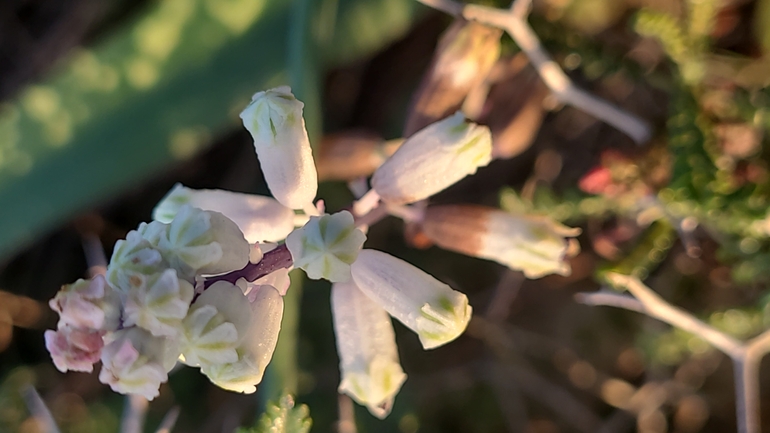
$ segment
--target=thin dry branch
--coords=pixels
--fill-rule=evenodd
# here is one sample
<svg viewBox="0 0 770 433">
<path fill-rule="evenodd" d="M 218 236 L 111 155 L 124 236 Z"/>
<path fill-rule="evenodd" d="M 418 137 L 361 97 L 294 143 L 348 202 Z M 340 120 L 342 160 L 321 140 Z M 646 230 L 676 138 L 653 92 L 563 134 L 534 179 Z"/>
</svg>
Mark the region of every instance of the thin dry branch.
<svg viewBox="0 0 770 433">
<path fill-rule="evenodd" d="M 770 330 L 746 342 L 742 342 L 722 332 L 699 320 L 688 313 L 668 303 L 635 277 L 618 274 L 607 274 L 609 281 L 616 285 L 627 289 L 633 296 L 605 292 L 576 294 L 576 300 L 587 305 L 595 306 L 602 305 L 621 308 L 642 313 L 700 337 L 730 357 L 733 362 L 736 396 L 736 412 L 738 423 L 738 431 L 742 433 L 761 433 L 759 375 L 760 361 L 770 350 Z"/>
<path fill-rule="evenodd" d="M 528 57 L 545 83 L 560 101 L 574 106 L 621 130 L 639 144 L 647 142 L 651 135 L 651 127 L 647 122 L 575 86 L 555 61 L 553 61 L 545 50 L 534 32 L 526 21 L 530 0 L 520 0 L 513 3 L 510 9 L 499 9 L 473 4 L 466 5 L 452 0 L 417 0 L 426 5 L 452 15 L 460 16 L 468 20 L 474 20 L 480 23 L 505 30 Z"/>
</svg>

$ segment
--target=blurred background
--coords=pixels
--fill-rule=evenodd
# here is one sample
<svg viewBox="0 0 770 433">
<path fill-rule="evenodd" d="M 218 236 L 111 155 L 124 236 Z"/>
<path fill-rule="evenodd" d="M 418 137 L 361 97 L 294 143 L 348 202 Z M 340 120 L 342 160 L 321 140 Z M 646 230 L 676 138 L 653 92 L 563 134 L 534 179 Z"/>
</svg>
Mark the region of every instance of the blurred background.
<svg viewBox="0 0 770 433">
<path fill-rule="evenodd" d="M 770 0 L 536 0 L 529 22 L 547 50 L 577 85 L 652 123 L 655 137 L 643 146 L 584 112 L 557 102 L 507 35 L 501 38 L 499 60 L 490 54 L 498 45 L 495 31 L 473 30 L 474 49 L 460 52 L 458 62 L 490 63 L 482 80 L 489 94 L 477 104 L 479 121 L 491 126 L 501 158 L 431 200 L 435 203 L 478 203 L 515 211 L 538 211 L 582 229 L 580 254 L 571 259 L 572 275 L 530 280 L 497 264 L 434 248 L 416 229 L 390 217 L 372 228 L 366 245 L 400 256 L 468 295 L 476 315 L 466 334 L 443 348 L 423 352 L 416 336 L 395 322 L 401 359 L 407 380 L 389 417 L 381 422 L 356 405 L 355 414 L 359 432 L 735 432 L 735 402 L 730 361 L 700 339 L 633 312 L 576 304 L 573 294 L 597 289 L 600 273 L 615 269 L 642 277 L 666 299 L 732 335 L 747 339 L 770 325 L 766 284 L 770 269 L 767 222 L 767 86 L 770 82 Z M 305 104 L 305 115 L 323 182 L 318 193 L 331 211 L 344 208 L 353 198 L 344 181 L 371 171 L 371 155 L 390 150 L 390 142 L 468 98 L 470 90 L 446 89 L 436 72 L 436 58 L 450 51 L 459 23 L 412 0 L 6 0 L 0 3 L 0 432 L 45 432 L 23 398 L 29 385 L 38 390 L 63 432 L 118 432 L 125 399 L 98 382 L 97 374 L 58 373 L 44 347 L 43 330 L 55 327 L 56 317 L 46 304 L 61 286 L 88 275 L 86 252 L 103 247 L 108 258 L 115 242 L 151 215 L 152 208 L 174 184 L 267 194 L 252 143 L 237 116 L 254 92 L 287 83 Z M 294 389 L 297 402 L 310 406 L 314 432 L 338 432 L 338 364 L 326 283 L 305 281 L 296 273 L 280 348 L 257 395 L 240 395 L 217 389 L 193 368 L 178 369 L 149 406 L 145 431 L 152 432 L 171 407 L 182 410 L 173 432 L 229 432 L 252 423 L 283 385 Z M 660 220 L 640 222 L 637 203 L 654 194 L 704 223 L 687 234 Z M 765 431 L 770 431 L 767 361 L 762 379 Z M 690 195 L 664 196 L 684 184 Z"/>
</svg>

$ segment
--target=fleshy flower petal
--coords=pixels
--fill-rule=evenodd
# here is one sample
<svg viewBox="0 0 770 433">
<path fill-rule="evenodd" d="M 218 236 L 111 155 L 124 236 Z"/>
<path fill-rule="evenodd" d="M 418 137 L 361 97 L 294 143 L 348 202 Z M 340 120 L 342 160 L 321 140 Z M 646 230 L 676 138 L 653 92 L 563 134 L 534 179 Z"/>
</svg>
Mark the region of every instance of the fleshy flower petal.
<svg viewBox="0 0 770 433">
<path fill-rule="evenodd" d="M 252 135 L 256 152 L 267 184 L 274 197 L 282 204 L 292 209 L 302 209 L 311 204 L 316 195 L 318 178 L 302 112 L 304 104 L 295 98 L 288 86 L 283 86 L 254 94 L 250 103 L 240 115 L 245 127 Z"/>
<path fill-rule="evenodd" d="M 352 266 L 352 274 L 353 280 L 360 290 L 406 326 L 417 333 L 424 348 L 431 349 L 445 344 L 457 338 L 465 329 L 471 317 L 472 310 L 465 295 L 452 289 L 421 270 L 393 256 L 376 250 L 363 249 Z"/>
<path fill-rule="evenodd" d="M 581 229 L 567 227 L 547 216 L 535 215 L 515 215 L 497 209 L 473 205 L 442 205 L 428 207 L 423 219 L 422 228 L 427 237 L 441 247 L 473 256 L 494 260 L 513 269 L 522 271 L 527 278 L 539 278 L 549 274 L 569 275 L 571 270 L 566 258 L 576 255 L 580 250 L 576 240 L 571 238 L 580 234 Z"/>
<path fill-rule="evenodd" d="M 176 271 L 172 269 L 168 269 L 163 272 L 149 276 L 143 285 L 132 290 L 128 293 L 124 309 L 125 314 L 124 325 L 130 326 L 136 325 L 148 331 L 155 336 L 176 337 L 180 330 L 182 320 L 186 315 L 194 294 L 194 288 L 188 281 L 178 279 Z"/>
<path fill-rule="evenodd" d="M 488 127 L 466 122 L 463 113 L 459 112 L 419 131 L 411 137 L 383 164 L 376 170 L 372 178 L 372 187 L 386 203 L 398 205 L 412 203 L 426 198 L 445 189 L 468 175 L 475 173 L 478 167 L 485 166 L 491 161 L 492 141 Z"/>
<path fill-rule="evenodd" d="M 179 352 L 175 350 L 175 343 L 172 339 L 154 337 L 149 333 L 137 327 L 131 327 L 116 332 L 113 336 L 114 340 L 103 349 L 101 358 L 103 365 L 98 378 L 102 383 L 110 385 L 113 390 L 122 394 L 139 394 L 150 400 L 159 395 L 159 385 L 168 379 L 168 373 L 174 365 Z"/>
<path fill-rule="evenodd" d="M 50 307 L 60 315 L 59 326 L 68 326 L 85 330 L 94 330 L 110 331 L 118 328 L 120 317 L 120 296 L 106 281 L 103 275 L 98 275 L 89 281 L 81 279 L 72 284 L 64 286 L 49 303 Z"/>
<path fill-rule="evenodd" d="M 55 331 L 47 330 L 44 334 L 46 349 L 48 350 L 57 369 L 62 372 L 70 371 L 93 372 L 93 364 L 99 361 L 104 344 L 103 339 L 104 331 L 90 331 L 64 326 Z"/>
<path fill-rule="evenodd" d="M 302 268 L 311 279 L 325 279 L 335 282 L 344 282 L 350 280 L 350 266 L 356 259 L 367 236 L 355 227 L 352 213 L 344 211 L 331 215 L 324 215 L 320 217 L 311 217 L 305 226 L 292 232 L 286 240 L 286 244 L 293 257 L 295 267 Z"/>
<path fill-rule="evenodd" d="M 341 381 L 338 392 L 347 394 L 360 404 L 365 405 L 372 414 L 381 419 L 389 415 L 395 397 L 406 378 L 399 362 L 393 327 L 387 312 L 361 292 L 353 282 L 335 283 L 332 287 L 331 300 L 337 346 L 340 359 Z"/>
<path fill-rule="evenodd" d="M 217 274 L 243 268 L 247 264 L 249 259 L 250 247 L 237 225 L 219 212 L 204 211 L 185 204 L 179 211 L 169 226 L 166 235 L 159 240 L 158 247 L 163 256 L 178 273 L 179 277 L 191 280 L 195 274 Z"/>
<path fill-rule="evenodd" d="M 199 209 L 219 212 L 237 224 L 247 241 L 251 244 L 264 241 L 275 242 L 282 240 L 294 229 L 294 212 L 271 197 L 212 189 L 196 190 L 185 187 L 177 183 L 172 190 L 159 202 L 154 211 L 153 218 L 158 221 L 170 224 L 183 205 L 190 205 Z"/>
</svg>

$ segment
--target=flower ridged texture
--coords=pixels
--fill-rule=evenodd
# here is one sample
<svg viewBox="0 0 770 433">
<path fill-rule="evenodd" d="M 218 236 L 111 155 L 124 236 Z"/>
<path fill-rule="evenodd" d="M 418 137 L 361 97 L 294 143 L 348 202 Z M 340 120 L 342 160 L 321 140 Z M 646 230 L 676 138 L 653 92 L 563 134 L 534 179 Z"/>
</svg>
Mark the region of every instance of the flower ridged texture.
<svg viewBox="0 0 770 433">
<path fill-rule="evenodd" d="M 467 122 L 462 113 L 458 113 L 430 125 L 408 138 L 396 152 L 377 169 L 372 178 L 372 187 L 386 203 L 398 205 L 412 203 L 429 197 L 441 191 L 469 175 L 475 173 L 478 167 L 485 166 L 491 161 L 492 143 L 490 131 L 487 127 Z"/>
<path fill-rule="evenodd" d="M 133 288 L 143 285 L 145 276 L 161 272 L 169 266 L 157 249 L 137 231 L 130 231 L 127 235 L 125 240 L 120 240 L 116 242 L 110 262 L 107 268 L 106 278 L 110 285 L 126 293 Z"/>
<path fill-rule="evenodd" d="M 196 190 L 185 187 L 177 183 L 173 188 L 156 206 L 153 213 L 154 220 L 164 223 L 170 223 L 184 205 L 189 205 L 203 210 L 214 211 L 221 213 L 237 224 L 247 241 L 252 244 L 259 242 L 276 242 L 284 239 L 294 228 L 294 212 L 271 197 L 212 189 Z"/>
<path fill-rule="evenodd" d="M 124 394 L 139 394 L 151 400 L 159 394 L 159 385 L 168 379 L 168 373 L 175 364 L 178 353 L 175 340 L 166 338 L 154 337 L 146 331 L 136 327 L 131 327 L 115 332 L 113 341 L 105 346 L 101 354 L 102 368 L 98 377 L 101 382 L 109 385 L 114 391 Z"/>
<path fill-rule="evenodd" d="M 56 330 L 48 330 L 44 332 L 45 345 L 51 356 L 55 366 L 60 372 L 75 371 L 89 373 L 93 371 L 93 365 L 100 360 L 102 349 L 104 345 L 103 339 L 104 331 L 84 330 L 67 326 L 63 326 Z"/>
<path fill-rule="evenodd" d="M 248 296 L 237 286 L 220 281 L 208 288 L 193 305 L 193 309 L 198 308 L 197 304 L 214 306 L 225 321 L 233 324 L 237 333 L 237 340 L 234 348 L 237 356 L 233 362 L 201 363 L 201 371 L 215 384 L 224 389 L 244 393 L 252 393 L 256 391 L 256 387 L 261 381 L 265 370 L 272 357 L 277 341 L 283 315 L 283 299 L 274 287 L 266 285 L 247 288 Z M 202 359 L 198 353 L 198 360 Z"/>
<path fill-rule="evenodd" d="M 337 348 L 340 359 L 341 381 L 338 392 L 347 394 L 360 404 L 365 405 L 373 415 L 381 419 L 385 418 L 391 411 L 394 399 L 406 377 L 400 365 L 393 327 L 390 318 L 385 310 L 361 292 L 353 282 L 336 283 L 332 286 L 331 301 Z"/>
<path fill-rule="evenodd" d="M 303 269 L 311 279 L 326 279 L 333 282 L 344 282 L 350 280 L 350 266 L 356 259 L 366 239 L 366 235 L 360 230 L 355 227 L 353 215 L 346 211 L 342 211 L 332 215 L 324 215 L 320 217 L 311 217 L 305 226 L 291 233 L 286 240 L 286 244 L 293 257 L 295 267 Z"/>
<path fill-rule="evenodd" d="M 166 261 L 179 273 L 182 278 L 191 279 L 197 274 L 218 274 L 243 268 L 248 262 L 250 247 L 236 224 L 220 213 L 211 211 L 205 211 L 185 205 L 180 210 L 165 232 L 159 237 L 158 248 Z"/>
<path fill-rule="evenodd" d="M 549 274 L 570 275 L 571 269 L 566 259 L 579 253 L 579 245 L 573 237 L 581 233 L 581 229 L 567 227 L 547 216 L 539 215 L 516 215 L 497 209 L 473 205 L 442 205 L 428 207 L 422 222 L 422 228 L 427 237 L 441 247 L 472 256 L 493 260 L 515 270 L 522 271 L 527 278 L 539 278 Z"/>
<path fill-rule="evenodd" d="M 417 334 L 424 348 L 429 349 L 435 348 L 454 340 L 464 332 L 471 317 L 472 309 L 466 296 L 421 270 L 402 260 L 383 252 L 364 248 L 352 266 L 352 274 L 353 280 L 360 290 L 394 317 Z"/>
<path fill-rule="evenodd" d="M 129 292 L 124 306 L 124 325 L 129 326 L 136 325 L 148 331 L 155 336 L 176 337 L 181 329 L 182 320 L 186 315 L 194 294 L 194 288 L 188 281 L 177 279 L 176 270 L 168 269 L 161 273 L 154 274 L 144 279 L 144 283 Z"/>
<path fill-rule="evenodd" d="M 258 158 L 267 184 L 272 194 L 281 204 L 292 209 L 302 209 L 312 204 L 317 191 L 318 177 L 302 112 L 304 104 L 295 98 L 288 86 L 283 86 L 254 94 L 250 103 L 240 114 L 245 128 L 251 133 Z"/>
<path fill-rule="evenodd" d="M 95 331 L 111 331 L 118 328 L 120 317 L 120 295 L 110 286 L 102 275 L 97 275 L 93 279 L 87 280 L 79 279 L 74 283 L 63 287 L 49 303 L 50 308 L 59 314 L 59 327 L 70 327 Z"/>
</svg>

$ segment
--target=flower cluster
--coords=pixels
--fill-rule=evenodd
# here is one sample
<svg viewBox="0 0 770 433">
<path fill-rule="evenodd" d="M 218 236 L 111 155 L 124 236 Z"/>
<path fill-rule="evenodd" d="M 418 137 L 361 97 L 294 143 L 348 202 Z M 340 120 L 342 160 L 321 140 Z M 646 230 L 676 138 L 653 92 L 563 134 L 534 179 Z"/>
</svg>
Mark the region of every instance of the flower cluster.
<svg viewBox="0 0 770 433">
<path fill-rule="evenodd" d="M 193 190 L 177 184 L 157 206 L 151 223 L 141 225 L 116 244 L 106 274 L 65 286 L 50 303 L 60 316 L 58 330 L 45 332 L 46 343 L 58 370 L 91 371 L 95 362 L 102 360 L 100 380 L 119 392 L 155 397 L 176 361 L 198 368 L 216 385 L 235 392 L 254 393 L 272 356 L 279 333 L 290 267 L 302 268 L 309 278 L 332 281 L 332 306 L 341 373 L 340 392 L 347 394 L 379 418 L 386 417 L 406 376 L 400 365 L 391 316 L 416 333 L 424 349 L 433 349 L 453 341 L 465 331 L 473 313 L 467 296 L 396 256 L 364 247 L 367 226 L 377 221 L 378 208 L 416 224 L 437 245 L 501 263 L 535 278 L 551 273 L 568 274 L 570 267 L 564 260 L 576 251 L 566 239 L 579 233 L 543 217 L 513 216 L 498 210 L 465 206 L 412 207 L 491 162 L 492 145 L 489 128 L 468 122 L 460 111 L 413 134 L 373 172 L 371 189 L 347 211 L 328 214 L 314 202 L 318 180 L 302 113 L 303 105 L 286 86 L 258 93 L 240 115 L 253 138 L 256 152 L 273 198 L 215 190 Z"/>
<path fill-rule="evenodd" d="M 178 360 L 188 365 L 197 367 L 216 384 L 226 389 L 243 392 L 253 392 L 271 358 L 280 325 L 283 308 L 278 275 L 251 283 L 236 285 L 223 281 L 215 283 L 201 293 L 203 277 L 243 269 L 254 255 L 239 226 L 220 212 L 207 211 L 184 204 L 177 207 L 175 215 L 167 212 L 168 222 L 155 221 L 142 225 L 116 244 L 106 274 L 65 286 L 51 302 L 51 307 L 61 315 L 57 330 L 45 332 L 46 344 L 59 371 L 92 371 L 94 362 L 102 361 L 99 379 L 117 392 L 139 394 L 151 399 L 158 395 L 160 387 Z M 169 196 L 175 200 L 179 192 L 176 187 Z M 160 208 L 168 209 L 168 198 Z"/>
</svg>

